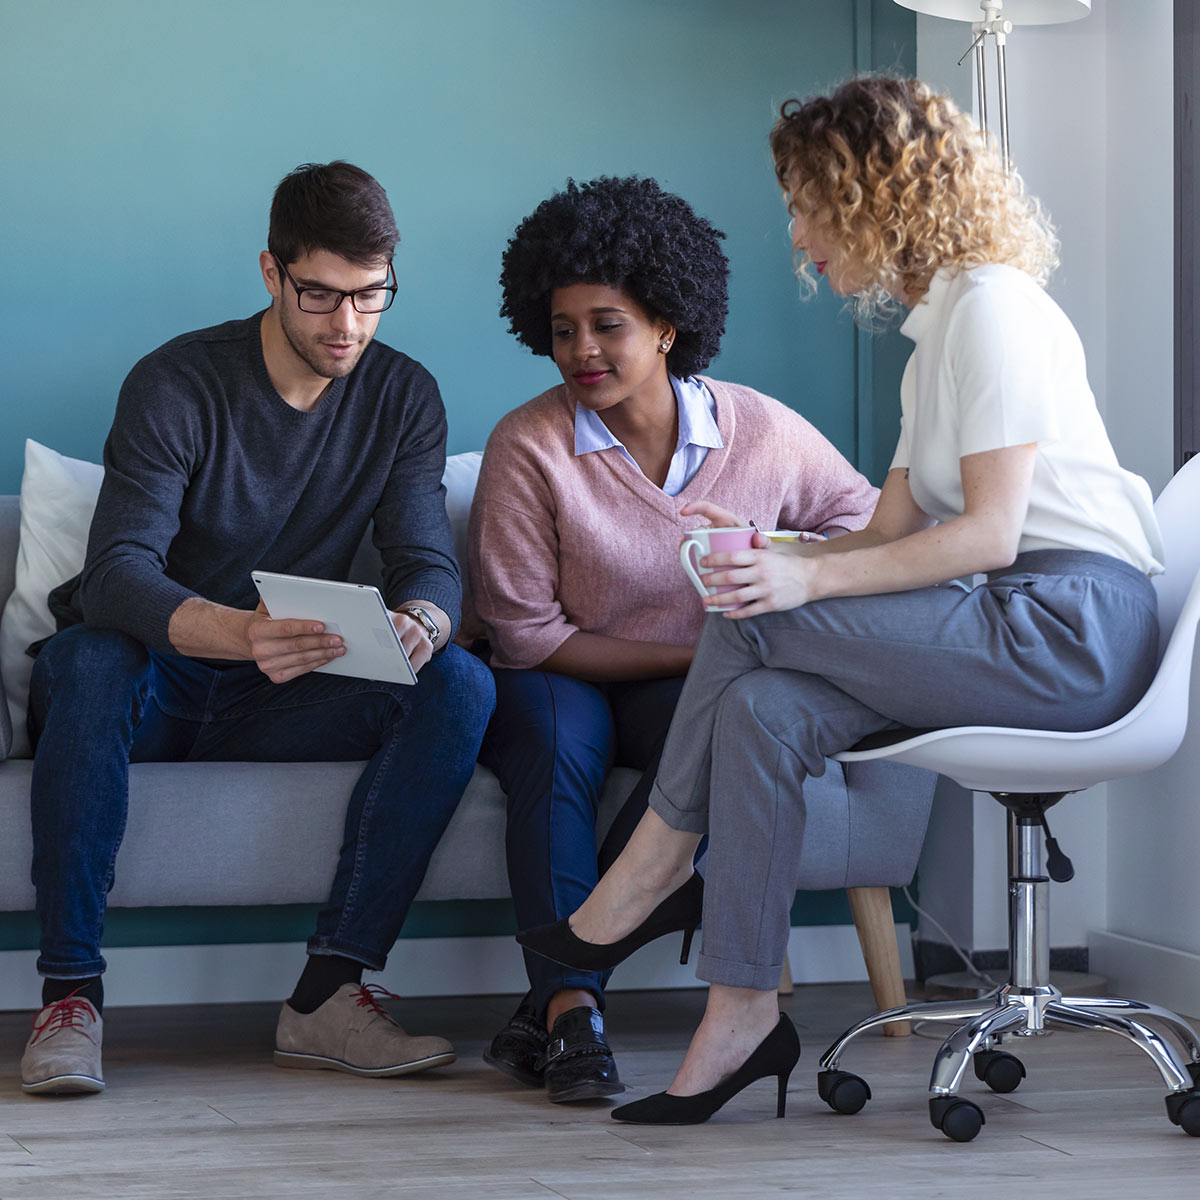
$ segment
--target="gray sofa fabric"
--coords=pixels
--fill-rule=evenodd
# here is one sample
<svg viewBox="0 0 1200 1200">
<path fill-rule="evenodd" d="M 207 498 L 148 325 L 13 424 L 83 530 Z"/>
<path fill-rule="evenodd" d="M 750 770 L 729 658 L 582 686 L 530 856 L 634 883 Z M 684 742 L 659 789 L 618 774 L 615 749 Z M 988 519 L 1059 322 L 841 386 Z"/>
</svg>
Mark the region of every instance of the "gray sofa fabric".
<svg viewBox="0 0 1200 1200">
<path fill-rule="evenodd" d="M 328 896 L 340 844 L 345 808 L 362 763 L 146 763 L 131 767 L 129 826 L 118 857 L 110 905 L 120 907 L 319 904 Z M 509 895 L 504 855 L 504 798 L 493 776 L 479 767 L 435 855 L 417 899 L 428 900 L 497 898 Z M 28 800 L 31 760 L 10 760 L 0 765 L 0 912 L 32 909 L 35 896 L 29 878 L 31 839 Z M 615 772 L 606 787 L 605 814 L 609 820 L 637 777 L 631 770 Z"/>
<path fill-rule="evenodd" d="M 274 905 L 323 902 L 328 893 L 339 848 L 346 805 L 361 763 L 239 763 L 137 763 L 130 768 L 130 806 L 127 833 L 116 863 L 116 882 L 109 901 L 115 906 Z M 824 776 L 810 781 L 798 802 L 806 809 L 805 847 L 797 871 L 797 888 L 813 889 L 902 884 L 912 879 L 932 801 L 934 777 L 885 762 L 842 767 L 832 764 Z M 447 832 L 434 855 L 417 899 L 428 900 L 501 898 L 509 895 L 504 853 L 505 800 L 495 777 L 478 766 Z M 0 761 L 0 911 L 31 910 L 29 786 L 33 763 L 26 758 Z M 18 497 L 0 496 L 0 606 L 12 591 L 19 527 Z M 601 836 L 638 776 L 630 770 L 614 770 L 606 783 L 599 826 Z M 7 730 L 7 706 L 1 703 L 0 736 Z"/>
</svg>

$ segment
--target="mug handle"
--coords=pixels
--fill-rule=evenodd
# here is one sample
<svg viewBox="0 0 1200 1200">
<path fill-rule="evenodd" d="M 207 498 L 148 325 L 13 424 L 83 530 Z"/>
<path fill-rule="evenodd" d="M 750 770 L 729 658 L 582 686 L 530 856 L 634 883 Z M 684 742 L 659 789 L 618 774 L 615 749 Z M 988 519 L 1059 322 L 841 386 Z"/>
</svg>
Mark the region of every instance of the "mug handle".
<svg viewBox="0 0 1200 1200">
<path fill-rule="evenodd" d="M 703 553 L 703 544 L 696 539 L 688 538 L 681 543 L 679 552 L 680 562 L 685 572 L 699 593 L 703 597 L 710 594 L 708 587 L 703 583 L 693 560 L 693 550 Z"/>
</svg>

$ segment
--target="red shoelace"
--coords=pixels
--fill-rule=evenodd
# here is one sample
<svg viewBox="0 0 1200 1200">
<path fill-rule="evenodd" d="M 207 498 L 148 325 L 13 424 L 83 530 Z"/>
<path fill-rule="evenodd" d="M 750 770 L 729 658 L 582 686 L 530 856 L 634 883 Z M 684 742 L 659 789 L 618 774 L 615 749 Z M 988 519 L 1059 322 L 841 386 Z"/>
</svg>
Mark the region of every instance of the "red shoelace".
<svg viewBox="0 0 1200 1200">
<path fill-rule="evenodd" d="M 401 998 L 380 985 L 375 984 L 359 985 L 355 997 L 355 1001 L 358 1006 L 370 1009 L 387 1020 L 391 1020 L 390 1016 L 383 1008 L 380 1001 L 387 999 L 399 1000 Z"/>
<path fill-rule="evenodd" d="M 34 1035 L 49 1034 L 70 1028 L 82 1029 L 85 1019 L 94 1015 L 94 1008 L 86 998 L 77 997 L 77 992 L 70 995 L 42 1010 L 33 1016 L 32 1025 Z M 38 1018 L 43 1012 L 45 1015 L 39 1024 Z"/>
</svg>

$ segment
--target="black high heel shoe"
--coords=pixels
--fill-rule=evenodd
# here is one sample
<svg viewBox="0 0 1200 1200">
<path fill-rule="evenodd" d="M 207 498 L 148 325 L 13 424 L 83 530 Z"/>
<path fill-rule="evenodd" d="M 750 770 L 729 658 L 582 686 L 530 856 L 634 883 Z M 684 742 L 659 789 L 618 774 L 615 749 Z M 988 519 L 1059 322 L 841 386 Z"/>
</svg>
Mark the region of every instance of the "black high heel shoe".
<svg viewBox="0 0 1200 1200">
<path fill-rule="evenodd" d="M 781 1013 L 777 1025 L 734 1073 L 711 1089 L 691 1096 L 678 1096 L 662 1092 L 613 1109 L 610 1115 L 614 1119 L 629 1123 L 661 1125 L 685 1125 L 705 1122 L 733 1097 L 753 1082 L 772 1075 L 778 1077 L 777 1119 L 784 1117 L 787 1084 L 801 1051 L 798 1036 L 788 1016 Z"/>
<path fill-rule="evenodd" d="M 519 932 L 516 939 L 520 945 L 548 959 L 579 970 L 602 971 L 614 968 L 643 945 L 665 934 L 681 930 L 684 934 L 680 963 L 687 964 L 694 932 L 700 922 L 703 896 L 703 881 L 699 873 L 693 873 L 686 882 L 659 904 L 640 925 L 619 941 L 608 944 L 591 943 L 577 937 L 571 929 L 567 919 Z"/>
</svg>

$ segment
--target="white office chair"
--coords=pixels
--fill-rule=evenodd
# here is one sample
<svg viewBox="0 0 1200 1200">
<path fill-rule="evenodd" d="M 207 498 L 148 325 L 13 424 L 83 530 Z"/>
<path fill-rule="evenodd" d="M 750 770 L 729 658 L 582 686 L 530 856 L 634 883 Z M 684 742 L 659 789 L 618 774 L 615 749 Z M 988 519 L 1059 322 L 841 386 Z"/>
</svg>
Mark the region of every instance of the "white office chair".
<svg viewBox="0 0 1200 1200">
<path fill-rule="evenodd" d="M 857 1113 L 871 1095 L 864 1080 L 837 1067 L 850 1041 L 866 1030 L 895 1020 L 963 1020 L 937 1051 L 931 1076 L 929 1106 L 932 1123 L 954 1141 L 971 1141 L 985 1122 L 981 1108 L 956 1094 L 972 1057 L 976 1076 L 995 1092 L 1014 1091 L 1026 1071 L 1018 1058 L 995 1048 L 1002 1035 L 1033 1036 L 1047 1034 L 1046 1023 L 1109 1031 L 1130 1040 L 1152 1058 L 1167 1087 L 1166 1106 L 1169 1119 L 1191 1136 L 1200 1136 L 1200 1048 L 1195 1031 L 1174 1012 L 1134 1000 L 1066 997 L 1049 982 L 1048 888 L 1039 826 L 1046 830 L 1049 876 L 1062 882 L 1074 871 L 1049 834 L 1044 811 L 1065 796 L 1103 781 L 1145 772 L 1165 762 L 1179 747 L 1187 726 L 1189 690 L 1200 603 L 1200 456 L 1189 461 L 1168 484 L 1154 506 L 1166 546 L 1167 572 L 1155 577 L 1161 630 L 1160 663 L 1152 684 L 1135 708 L 1108 727 L 1084 733 L 977 726 L 936 730 L 874 748 L 853 750 L 834 756 L 846 762 L 882 759 L 933 769 L 973 791 L 988 792 L 1008 809 L 1010 975 L 1008 982 L 991 995 L 972 1001 L 904 1005 L 878 1013 L 845 1032 L 822 1057 L 818 1093 L 836 1112 Z M 1157 1030 L 1142 1022 L 1152 1020 L 1179 1042 L 1183 1054 Z"/>
</svg>

